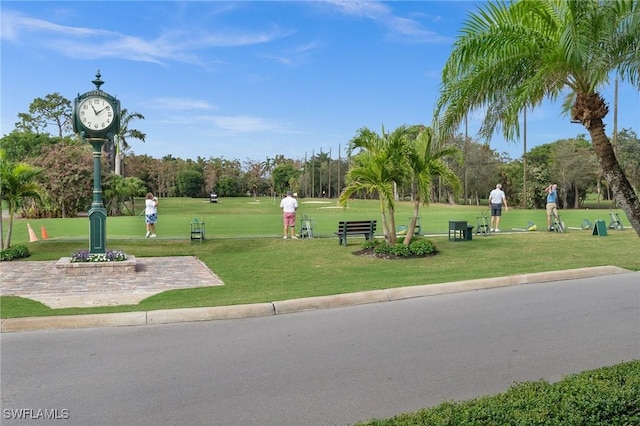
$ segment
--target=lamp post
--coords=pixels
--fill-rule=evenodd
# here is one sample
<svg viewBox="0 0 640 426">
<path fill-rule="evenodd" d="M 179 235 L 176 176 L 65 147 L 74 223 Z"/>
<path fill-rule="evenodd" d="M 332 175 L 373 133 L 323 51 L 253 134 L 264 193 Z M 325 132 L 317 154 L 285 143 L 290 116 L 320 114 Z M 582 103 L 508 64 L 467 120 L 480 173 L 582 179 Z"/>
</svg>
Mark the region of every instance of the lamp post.
<svg viewBox="0 0 640 426">
<path fill-rule="evenodd" d="M 101 76 L 99 70 L 96 74 L 96 79 L 92 81 L 96 89 L 77 96 L 74 102 L 74 113 L 73 128 L 84 140 L 91 144 L 93 151 L 94 172 L 93 187 L 93 197 L 91 208 L 88 213 L 90 230 L 90 254 L 106 254 L 106 219 L 107 213 L 102 201 L 101 172 L 101 164 L 102 148 L 104 144 L 118 133 L 120 128 L 120 101 L 100 89 L 100 86 L 104 83 L 100 78 Z"/>
</svg>

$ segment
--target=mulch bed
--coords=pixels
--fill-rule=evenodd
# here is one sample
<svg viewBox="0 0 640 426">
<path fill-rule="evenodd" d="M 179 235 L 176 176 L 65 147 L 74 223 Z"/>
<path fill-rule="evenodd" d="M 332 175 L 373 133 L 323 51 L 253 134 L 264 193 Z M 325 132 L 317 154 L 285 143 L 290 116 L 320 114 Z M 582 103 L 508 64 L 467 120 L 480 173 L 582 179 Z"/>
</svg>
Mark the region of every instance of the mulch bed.
<svg viewBox="0 0 640 426">
<path fill-rule="evenodd" d="M 383 259 L 404 259 L 421 258 L 433 256 L 438 252 L 430 253 L 432 254 L 419 255 L 403 256 L 399 256 L 392 254 L 386 253 L 376 254 L 373 248 L 367 248 L 365 249 L 358 250 L 351 253 L 357 256 L 368 257 L 373 257 Z"/>
</svg>

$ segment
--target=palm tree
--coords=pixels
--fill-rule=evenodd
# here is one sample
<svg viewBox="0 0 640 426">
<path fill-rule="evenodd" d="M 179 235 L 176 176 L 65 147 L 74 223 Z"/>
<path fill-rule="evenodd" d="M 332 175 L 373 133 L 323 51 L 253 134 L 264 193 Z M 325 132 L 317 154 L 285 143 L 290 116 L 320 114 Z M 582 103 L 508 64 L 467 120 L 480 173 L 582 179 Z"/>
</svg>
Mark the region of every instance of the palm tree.
<svg viewBox="0 0 640 426">
<path fill-rule="evenodd" d="M 3 190 L 5 179 L 5 175 L 8 174 L 9 168 L 11 163 L 7 159 L 6 151 L 0 149 L 0 250 L 5 248 L 4 245 L 4 238 L 3 219 L 4 215 L 3 210 Z"/>
<path fill-rule="evenodd" d="M 449 157 L 460 158 L 460 150 L 453 146 L 436 146 L 432 128 L 416 127 L 419 132 L 417 137 L 410 147 L 410 151 L 407 157 L 407 172 L 411 190 L 411 198 L 414 203 L 414 208 L 403 244 L 408 245 L 412 238 L 419 215 L 420 204 L 428 205 L 430 201 L 432 182 L 433 177 L 441 177 L 442 181 L 451 185 L 456 192 L 460 187 L 460 181 L 456 174 L 442 159 Z"/>
<path fill-rule="evenodd" d="M 270 195 L 275 197 L 275 184 L 273 176 L 273 170 L 276 165 L 276 159 L 272 158 L 266 157 L 266 160 L 263 162 L 261 164 L 263 171 L 262 173 L 268 177 L 269 186 L 271 191 Z"/>
<path fill-rule="evenodd" d="M 498 2 L 487 3 L 467 20 L 442 73 L 442 89 L 434 115 L 435 124 L 441 137 L 454 133 L 469 110 L 487 109 L 480 134 L 488 139 L 501 126 L 505 137 L 509 141 L 519 136 L 518 116 L 523 109 L 536 107 L 545 98 L 555 99 L 564 94 L 563 113 L 571 115 L 572 122 L 582 124 L 588 131 L 605 178 L 613 189 L 616 200 L 624 211 L 636 232 L 640 237 L 640 201 L 615 157 L 612 146 L 604 131 L 603 119 L 609 111 L 600 91 L 614 76 L 640 89 L 640 2 L 632 0 L 528 0 L 510 3 Z"/>
<path fill-rule="evenodd" d="M 407 129 L 404 125 L 390 133 L 386 133 L 382 128 L 382 136 L 366 128 L 360 129 L 357 134 L 350 142 L 348 150 L 350 155 L 357 148 L 362 149 L 353 159 L 353 163 L 346 175 L 346 185 L 339 197 L 339 204 L 345 206 L 349 198 L 358 191 L 364 191 L 370 194 L 377 194 L 380 204 L 380 211 L 382 218 L 383 232 L 388 243 L 392 245 L 396 244 L 395 221 L 394 213 L 395 203 L 395 190 L 397 183 L 402 180 L 406 172 L 407 145 L 406 141 Z"/>
<path fill-rule="evenodd" d="M 109 200 L 106 206 L 112 216 L 121 215 L 121 207 L 127 209 L 129 215 L 135 215 L 135 196 L 143 195 L 146 191 L 146 187 L 143 181 L 136 177 L 128 177 L 124 178 L 115 174 L 110 176 L 108 181 L 104 188 L 105 199 Z M 126 201 L 131 199 L 131 209 L 126 205 Z"/>
<path fill-rule="evenodd" d="M 41 170 L 25 163 L 13 163 L 6 161 L 4 151 L 0 151 L 0 204 L 3 200 L 8 207 L 9 219 L 6 241 L 3 241 L 3 233 L 0 234 L 0 249 L 9 248 L 11 243 L 12 230 L 15 213 L 19 210 L 25 199 L 30 197 L 40 199 L 41 187 L 37 181 L 41 174 Z M 2 218 L 0 214 L 0 231 L 3 232 Z"/>
<path fill-rule="evenodd" d="M 129 112 L 125 107 L 121 112 L 120 128 L 118 134 L 114 137 L 115 158 L 114 173 L 121 176 L 122 153 L 128 150 L 130 146 L 127 141 L 127 138 L 134 138 L 145 142 L 146 134 L 136 129 L 130 129 L 129 126 L 130 122 L 134 119 L 139 119 L 143 120 L 145 118 L 142 114 L 135 112 Z"/>
<path fill-rule="evenodd" d="M 125 202 L 127 198 L 131 200 L 131 209 L 128 209 L 130 215 L 135 215 L 135 197 L 138 196 L 143 195 L 147 190 L 144 182 L 140 179 L 136 177 L 126 177 L 125 180 L 124 190 L 125 192 Z"/>
</svg>

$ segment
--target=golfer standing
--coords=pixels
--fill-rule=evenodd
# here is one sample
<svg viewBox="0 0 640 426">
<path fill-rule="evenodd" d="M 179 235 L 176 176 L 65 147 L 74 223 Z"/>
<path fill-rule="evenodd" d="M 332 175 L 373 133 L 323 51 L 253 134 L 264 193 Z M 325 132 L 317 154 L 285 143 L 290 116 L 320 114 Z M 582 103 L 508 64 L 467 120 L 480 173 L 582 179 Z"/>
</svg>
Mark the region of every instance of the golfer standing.
<svg viewBox="0 0 640 426">
<path fill-rule="evenodd" d="M 499 226 L 502 210 L 502 206 L 504 203 L 505 211 L 508 211 L 507 201 L 505 193 L 501 190 L 502 186 L 499 182 L 493 190 L 489 193 L 489 200 L 491 211 L 491 220 L 490 222 L 491 232 L 500 232 Z"/>
<path fill-rule="evenodd" d="M 548 230 L 553 231 L 554 229 L 552 225 L 552 215 L 557 215 L 557 184 L 550 184 L 545 190 L 547 194 L 546 203 L 547 220 Z"/>
<path fill-rule="evenodd" d="M 296 199 L 292 195 L 292 191 L 287 191 L 286 197 L 281 200 L 280 207 L 283 211 L 284 231 L 284 239 L 287 239 L 288 233 L 288 229 L 290 229 L 291 237 L 293 239 L 297 238 L 295 232 L 296 211 L 298 208 L 298 204 Z"/>
<path fill-rule="evenodd" d="M 147 193 L 145 201 L 145 213 L 146 231 L 145 238 L 156 238 L 156 223 L 158 218 L 157 213 L 158 199 L 151 193 Z"/>
</svg>

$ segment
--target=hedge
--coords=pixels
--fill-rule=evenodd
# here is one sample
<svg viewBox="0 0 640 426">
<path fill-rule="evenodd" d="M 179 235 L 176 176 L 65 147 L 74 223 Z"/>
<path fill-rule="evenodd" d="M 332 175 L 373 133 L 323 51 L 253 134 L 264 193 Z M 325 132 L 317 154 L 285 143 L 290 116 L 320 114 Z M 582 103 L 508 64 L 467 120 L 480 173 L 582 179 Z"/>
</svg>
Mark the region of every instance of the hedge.
<svg viewBox="0 0 640 426">
<path fill-rule="evenodd" d="M 623 426 L 640 425 L 640 360 L 636 360 L 568 376 L 553 385 L 544 380 L 529 382 L 517 383 L 504 393 L 461 402 L 447 402 L 435 407 L 398 415 L 388 419 L 374 419 L 366 423 L 357 423 L 361 426 L 402 426 L 406 425 L 457 426 L 499 425 L 504 426 L 556 426 L 616 425 Z"/>
</svg>

